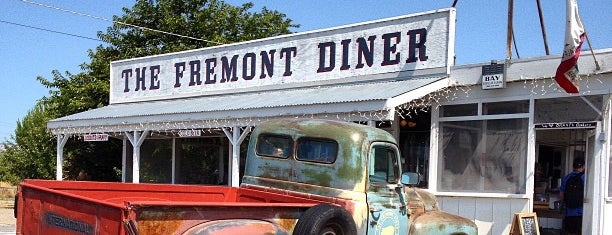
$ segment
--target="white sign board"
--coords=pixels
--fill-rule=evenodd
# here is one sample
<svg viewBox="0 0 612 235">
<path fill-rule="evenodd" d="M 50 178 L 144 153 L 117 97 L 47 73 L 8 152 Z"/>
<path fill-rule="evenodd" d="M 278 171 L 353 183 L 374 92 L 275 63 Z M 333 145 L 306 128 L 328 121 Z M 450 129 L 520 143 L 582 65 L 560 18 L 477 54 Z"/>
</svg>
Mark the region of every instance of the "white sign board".
<svg viewBox="0 0 612 235">
<path fill-rule="evenodd" d="M 491 74 L 487 75 L 483 75 L 482 78 L 482 89 L 493 89 L 504 88 L 504 75 L 502 74 Z"/>
<path fill-rule="evenodd" d="M 180 130 L 178 133 L 179 137 L 196 137 L 201 136 L 202 131 L 200 130 Z"/>
<path fill-rule="evenodd" d="M 434 11 L 321 30 L 294 34 L 233 44 L 162 55 L 112 62 L 111 66 L 110 103 L 119 103 L 205 95 L 211 92 L 232 92 L 242 88 L 267 87 L 283 84 L 325 81 L 339 81 L 348 78 L 367 75 L 411 71 L 419 74 L 436 73 L 448 73 L 454 54 L 455 9 L 444 9 Z"/>
<path fill-rule="evenodd" d="M 504 64 L 498 64 L 494 64 L 482 66 L 482 80 L 481 82 L 483 90 L 505 88 Z"/>
<path fill-rule="evenodd" d="M 108 138 L 109 136 L 110 135 L 101 133 L 102 134 L 87 134 L 83 136 L 84 141 L 88 141 L 86 142 L 93 141 L 108 141 Z"/>
</svg>

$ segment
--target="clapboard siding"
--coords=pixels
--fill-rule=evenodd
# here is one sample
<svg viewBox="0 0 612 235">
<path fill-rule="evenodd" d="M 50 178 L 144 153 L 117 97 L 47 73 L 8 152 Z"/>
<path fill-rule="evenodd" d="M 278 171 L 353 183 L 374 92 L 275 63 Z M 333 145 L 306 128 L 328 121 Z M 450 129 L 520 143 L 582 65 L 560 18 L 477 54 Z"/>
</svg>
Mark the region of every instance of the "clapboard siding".
<svg viewBox="0 0 612 235">
<path fill-rule="evenodd" d="M 513 213 L 528 212 L 528 199 L 518 198 L 497 198 L 475 197 L 464 197 L 442 196 L 438 196 L 439 205 L 442 210 L 474 220 L 478 227 L 480 235 L 488 235 L 509 234 Z"/>
</svg>

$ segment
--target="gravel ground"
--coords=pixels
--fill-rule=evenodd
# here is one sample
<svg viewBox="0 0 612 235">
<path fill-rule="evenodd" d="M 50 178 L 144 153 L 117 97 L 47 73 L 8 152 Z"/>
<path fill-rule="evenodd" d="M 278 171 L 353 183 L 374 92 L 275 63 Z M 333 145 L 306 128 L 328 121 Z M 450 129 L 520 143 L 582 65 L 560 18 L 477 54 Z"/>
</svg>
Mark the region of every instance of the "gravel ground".
<svg viewBox="0 0 612 235">
<path fill-rule="evenodd" d="M 14 218 L 13 209 L 11 208 L 0 208 L 0 235 L 9 234 L 15 234 L 16 219 Z"/>
</svg>

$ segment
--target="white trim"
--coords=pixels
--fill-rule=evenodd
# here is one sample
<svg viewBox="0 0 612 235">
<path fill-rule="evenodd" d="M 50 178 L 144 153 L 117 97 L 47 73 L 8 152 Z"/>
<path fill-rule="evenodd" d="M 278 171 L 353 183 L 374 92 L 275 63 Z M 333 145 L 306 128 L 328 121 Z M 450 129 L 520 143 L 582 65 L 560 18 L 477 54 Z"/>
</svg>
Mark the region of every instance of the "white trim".
<svg viewBox="0 0 612 235">
<path fill-rule="evenodd" d="M 134 131 L 133 134 L 129 133 L 130 132 L 125 132 L 126 137 L 128 138 L 131 143 L 133 147 L 132 156 L 133 165 L 132 166 L 132 183 L 140 183 L 140 148 L 142 144 L 146 138 L 149 133 L 148 129 L 143 131 L 142 132 L 138 131 Z"/>
<path fill-rule="evenodd" d="M 517 114 L 513 114 L 491 115 L 470 116 L 450 117 L 441 117 L 439 118 L 440 122 L 464 121 L 486 120 L 490 120 L 511 119 L 520 119 L 529 118 L 530 113 L 519 113 Z"/>
<path fill-rule="evenodd" d="M 57 134 L 56 159 L 56 180 L 61 181 L 63 178 L 63 149 L 69 137 L 68 135 L 64 134 L 59 134 L 58 136 Z"/>
<path fill-rule="evenodd" d="M 415 89 L 395 97 L 390 98 L 386 102 L 385 107 L 389 108 L 393 108 L 406 103 L 415 99 L 423 97 L 433 92 L 447 87 L 450 85 L 450 81 L 448 78 L 444 78 L 424 86 Z"/>
<path fill-rule="evenodd" d="M 439 104 L 433 104 L 431 110 L 431 117 L 430 140 L 429 163 L 429 167 L 428 171 L 429 175 L 428 180 L 428 189 L 433 192 L 437 192 L 437 185 L 439 172 L 438 171 L 438 163 L 439 155 L 438 151 L 439 147 L 438 140 L 439 142 Z"/>
<path fill-rule="evenodd" d="M 174 184 L 176 183 L 176 151 L 177 153 L 176 144 L 176 137 L 173 137 L 172 140 L 172 146 L 171 165 L 171 183 Z"/>
<path fill-rule="evenodd" d="M 536 155 L 536 131 L 534 123 L 535 109 L 535 101 L 532 96 L 529 101 L 528 125 L 527 148 L 527 155 L 526 164 L 523 175 L 525 177 L 526 191 L 525 191 L 529 201 L 527 205 L 528 207 L 528 211 L 533 211 L 533 201 L 535 186 L 535 164 L 537 156 Z"/>
<path fill-rule="evenodd" d="M 123 138 L 122 143 L 123 141 L 122 154 L 122 182 L 126 183 L 126 179 L 127 175 L 126 176 L 127 168 L 127 146 L 128 138 Z"/>
<path fill-rule="evenodd" d="M 230 134 L 229 128 L 222 128 L 222 129 L 229 141 L 231 145 L 231 153 L 230 164 L 231 168 L 230 172 L 229 181 L 231 187 L 239 187 L 240 152 L 240 146 L 242 142 L 246 137 L 250 133 L 251 129 L 250 127 L 245 128 L 241 134 L 241 128 L 238 126 L 231 127 L 232 131 Z"/>
<path fill-rule="evenodd" d="M 463 197 L 469 197 L 490 198 L 506 198 L 525 199 L 529 199 L 530 197 L 529 195 L 525 194 L 515 194 L 493 193 L 487 193 L 467 192 L 435 192 L 434 195 L 438 196 L 442 196 Z"/>
</svg>

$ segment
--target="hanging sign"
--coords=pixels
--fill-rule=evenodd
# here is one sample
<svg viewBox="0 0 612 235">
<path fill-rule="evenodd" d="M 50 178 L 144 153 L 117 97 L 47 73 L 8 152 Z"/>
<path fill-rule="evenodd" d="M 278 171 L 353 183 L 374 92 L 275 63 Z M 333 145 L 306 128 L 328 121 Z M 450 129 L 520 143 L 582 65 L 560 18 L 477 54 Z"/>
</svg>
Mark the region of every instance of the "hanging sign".
<svg viewBox="0 0 612 235">
<path fill-rule="evenodd" d="M 194 137 L 201 136 L 202 131 L 200 130 L 180 130 L 178 133 L 179 137 Z"/>
<path fill-rule="evenodd" d="M 545 123 L 535 124 L 535 128 L 538 129 L 589 129 L 596 128 L 597 124 L 596 120 L 591 122 L 569 122 L 549 123 Z"/>
<path fill-rule="evenodd" d="M 112 62 L 110 70 L 110 103 L 119 103 L 199 96 L 253 90 L 257 89 L 264 90 L 286 84 L 295 87 L 305 84 L 329 84 L 359 81 L 366 81 L 376 74 L 385 74 L 395 79 L 401 75 L 403 79 L 434 74 L 449 74 L 454 55 L 455 9 L 445 9 L 314 31 L 286 35 L 232 44 L 180 52 Z"/>
<path fill-rule="evenodd" d="M 504 68 L 504 64 L 491 63 L 493 64 L 482 66 L 482 90 L 504 88 L 505 86 Z"/>
<path fill-rule="evenodd" d="M 83 136 L 84 141 L 108 141 L 109 134 L 105 134 L 101 133 L 103 134 L 87 134 Z"/>
</svg>

